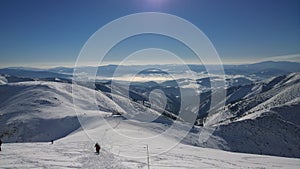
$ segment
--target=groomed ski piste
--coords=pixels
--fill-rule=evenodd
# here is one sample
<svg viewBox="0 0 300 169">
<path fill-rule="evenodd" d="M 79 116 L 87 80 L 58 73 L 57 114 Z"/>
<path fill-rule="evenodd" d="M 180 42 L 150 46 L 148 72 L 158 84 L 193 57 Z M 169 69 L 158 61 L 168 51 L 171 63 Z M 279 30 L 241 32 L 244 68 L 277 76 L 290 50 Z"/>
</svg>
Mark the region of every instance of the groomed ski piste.
<svg viewBox="0 0 300 169">
<path fill-rule="evenodd" d="M 289 168 L 300 168 L 300 159 L 261 155 L 237 153 L 195 146 L 194 142 L 197 134 L 192 133 L 183 139 L 179 136 L 185 131 L 186 125 L 178 121 L 172 135 L 163 133 L 170 128 L 171 123 L 168 118 L 163 118 L 158 121 L 150 122 L 142 119 L 126 118 L 122 116 L 113 116 L 112 112 L 128 113 L 127 117 L 145 112 L 154 117 L 158 114 L 152 110 L 140 111 L 146 109 L 137 103 L 132 110 L 128 106 L 126 110 L 100 92 L 96 92 L 97 104 L 100 110 L 96 111 L 89 108 L 94 104 L 94 97 L 87 97 L 93 95 L 93 91 L 85 87 L 78 87 L 83 96 L 78 99 L 84 104 L 73 106 L 72 85 L 54 82 L 20 82 L 1 85 L 0 108 L 0 125 L 2 133 L 7 133 L 1 138 L 4 142 L 0 154 L 0 168 L 98 168 L 105 169 L 148 168 L 147 158 L 149 154 L 149 165 L 151 169 L 166 169 L 177 168 L 181 169 L 218 168 Z M 101 146 L 100 154 L 96 155 L 94 147 L 95 142 L 99 142 Z M 120 104 L 125 98 L 117 97 Z M 221 137 L 214 140 L 220 139 L 216 144 L 222 143 Z M 54 145 L 49 141 L 54 138 Z M 80 118 L 80 124 L 77 119 Z"/>
</svg>

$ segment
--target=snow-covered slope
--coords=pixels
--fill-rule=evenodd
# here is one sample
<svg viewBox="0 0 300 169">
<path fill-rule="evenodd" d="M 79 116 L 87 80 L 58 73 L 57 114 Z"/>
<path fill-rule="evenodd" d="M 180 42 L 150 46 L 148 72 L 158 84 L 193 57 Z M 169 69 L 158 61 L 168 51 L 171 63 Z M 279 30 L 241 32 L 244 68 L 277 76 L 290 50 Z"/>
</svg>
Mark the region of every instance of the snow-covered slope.
<svg viewBox="0 0 300 169">
<path fill-rule="evenodd" d="M 171 168 L 186 169 L 213 168 L 248 168 L 252 169 L 263 168 L 283 168 L 296 169 L 300 163 L 299 159 L 277 157 L 235 153 L 199 147 L 180 143 L 177 139 L 170 137 L 160 137 L 159 131 L 164 130 L 167 126 L 157 123 L 144 123 L 133 120 L 125 120 L 120 117 L 106 116 L 110 114 L 104 112 L 99 115 L 97 112 L 91 111 L 86 114 L 90 117 L 102 116 L 101 120 L 96 122 L 93 118 L 89 118 L 84 122 L 91 125 L 86 125 L 85 131 L 79 130 L 58 140 L 54 140 L 54 144 L 49 143 L 6 143 L 2 145 L 0 168 L 83 168 L 120 169 L 135 168 L 147 169 L 147 143 L 149 147 L 150 168 L 165 169 Z M 99 155 L 95 155 L 93 146 L 97 140 L 102 148 Z"/>
<path fill-rule="evenodd" d="M 7 142 L 41 141 L 47 141 L 65 136 L 71 132 L 79 128 L 80 124 L 74 109 L 85 110 L 89 110 L 93 103 L 94 103 L 91 97 L 94 92 L 90 89 L 78 86 L 78 88 L 83 94 L 81 98 L 77 98 L 82 104 L 74 107 L 73 103 L 72 88 L 70 84 L 51 82 L 41 82 L 36 81 L 30 82 L 11 83 L 0 86 L 0 137 Z M 100 92 L 96 92 L 97 103 L 100 110 L 108 110 L 111 112 L 115 111 L 122 112 L 122 109 Z"/>
<path fill-rule="evenodd" d="M 216 113 L 223 116 L 222 121 L 226 121 L 241 118 L 249 114 L 257 113 L 259 111 L 269 110 L 273 107 L 283 106 L 291 103 L 298 104 L 300 93 L 300 73 L 292 73 L 292 74 L 281 76 L 275 77 L 259 83 L 251 85 L 247 85 L 238 87 L 231 88 L 228 92 L 227 100 L 228 104 L 227 106 L 221 109 Z M 227 117 L 223 115 L 227 115 Z"/>
<path fill-rule="evenodd" d="M 129 146 L 127 150 L 132 153 L 144 153 L 144 155 L 137 159 L 135 159 L 120 157 L 111 153 L 111 147 L 102 146 L 102 149 L 99 156 L 94 153 L 93 142 L 87 140 L 83 135 L 80 140 L 68 139 L 57 141 L 52 145 L 49 143 L 11 143 L 2 145 L 0 168 L 21 168 L 25 169 L 42 168 L 71 168 L 116 169 L 147 169 L 147 164 L 146 149 L 134 146 Z M 161 169 L 200 169 L 204 168 L 219 169 L 239 169 L 243 168 L 254 169 L 260 169 L 264 168 L 273 169 L 299 169 L 300 160 L 296 159 L 270 156 L 255 155 L 229 152 L 205 148 L 184 145 L 180 144 L 166 153 L 150 157 L 150 168 Z M 150 148 L 150 156 L 152 152 L 158 150 Z"/>
<path fill-rule="evenodd" d="M 300 114 L 300 78 L 299 73 L 292 73 L 292 74 L 281 76 L 267 80 L 265 83 L 254 86 L 254 90 L 255 94 L 249 94 L 237 101 L 232 103 L 221 109 L 214 115 L 217 116 L 222 117 L 221 125 L 214 135 L 216 135 L 224 139 L 227 145 L 224 149 L 235 151 L 259 154 L 266 154 L 293 157 L 300 157 L 300 124 L 299 120 Z"/>
<path fill-rule="evenodd" d="M 52 82 L 31 81 L 33 82 L 27 82 L 11 83 L 0 86 L 0 137 L 9 142 L 47 141 L 60 138 L 67 135 L 76 130 L 81 126 L 80 123 L 92 118 L 97 119 L 97 113 L 94 117 L 88 115 L 92 111 L 109 112 L 109 114 L 122 114 L 125 118 L 138 120 L 142 122 L 148 122 L 153 120 L 158 123 L 164 123 L 168 124 L 172 123 L 172 120 L 163 116 L 159 113 L 140 104 L 131 101 L 121 96 L 115 95 L 113 96 L 113 100 L 101 92 L 97 91 L 81 86 L 76 86 L 76 95 L 72 93 L 72 84 Z M 77 101 L 74 106 L 73 101 Z"/>
<path fill-rule="evenodd" d="M 32 168 L 36 167 L 95 168 L 99 167 L 106 168 L 146 168 L 146 145 L 149 146 L 151 168 L 245 168 L 297 168 L 300 164 L 299 159 L 293 159 L 226 152 L 198 147 L 209 147 L 232 151 L 292 157 L 300 157 L 299 149 L 300 145 L 299 114 L 299 73 L 289 75 L 271 79 L 263 84 L 252 85 L 246 93 L 240 88 L 241 95 L 236 97 L 232 103 L 221 109 L 216 115 L 220 115 L 224 118 L 219 124 L 221 125 L 206 142 L 199 142 L 199 134 L 210 128 L 197 127 L 190 129 L 188 124 L 181 122 L 175 122 L 163 116 L 159 113 L 140 104 L 131 101 L 119 95 L 107 95 L 82 86 L 76 86 L 76 92 L 80 95 L 72 95 L 72 84 L 53 82 L 44 82 L 38 81 L 11 83 L 0 85 L 0 137 L 5 142 L 16 142 L 45 141 L 56 140 L 54 145 L 43 143 L 9 144 L 5 143 L 2 151 L 4 162 L 0 160 L 0 168 L 15 167 Z M 99 157 L 93 153 L 93 145 L 97 141 L 105 149 Z M 114 116 L 113 112 L 123 116 Z M 99 110 L 94 110 L 95 104 Z M 14 155 L 19 158 L 11 159 Z M 75 106 L 73 98 L 77 101 Z M 93 97 L 95 92 L 96 102 Z M 237 89 L 229 97 L 233 96 Z"/>
<path fill-rule="evenodd" d="M 2 84 L 6 84 L 7 82 L 7 78 L 6 80 L 5 76 L 1 76 L 0 74 L 0 86 Z"/>
<path fill-rule="evenodd" d="M 171 137 L 156 137 L 152 140 L 148 137 L 155 135 L 166 126 L 156 123 L 145 124 L 137 121 L 125 120 L 120 117 L 106 116 L 109 114 L 103 112 L 100 116 L 104 116 L 100 121 L 96 121 L 89 117 L 85 122 L 91 125 L 85 127 L 85 131 L 79 130 L 59 140 L 54 141 L 54 144 L 49 143 L 6 143 L 2 145 L 0 168 L 83 168 L 120 169 L 135 168 L 147 169 L 147 151 L 146 146 L 149 144 L 150 168 L 165 169 L 171 168 L 186 169 L 213 168 L 248 168 L 252 169 L 263 168 L 290 168 L 288 169 L 299 168 L 300 160 L 296 159 L 277 157 L 235 153 L 193 146 L 180 143 L 175 139 Z M 99 155 L 95 155 L 93 146 L 97 140 L 102 148 Z M 93 117 L 98 116 L 96 112 L 90 111 L 87 116 Z"/>
</svg>

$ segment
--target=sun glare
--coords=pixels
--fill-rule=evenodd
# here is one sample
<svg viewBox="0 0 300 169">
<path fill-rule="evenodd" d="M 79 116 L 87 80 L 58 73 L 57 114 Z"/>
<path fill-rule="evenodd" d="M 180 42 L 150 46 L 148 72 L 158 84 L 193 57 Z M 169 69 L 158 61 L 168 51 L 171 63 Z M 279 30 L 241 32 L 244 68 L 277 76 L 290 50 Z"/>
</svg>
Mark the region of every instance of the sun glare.
<svg viewBox="0 0 300 169">
<path fill-rule="evenodd" d="M 144 3 L 145 1 L 147 5 L 155 7 L 156 6 L 160 7 L 166 4 L 169 0 L 144 0 Z"/>
</svg>

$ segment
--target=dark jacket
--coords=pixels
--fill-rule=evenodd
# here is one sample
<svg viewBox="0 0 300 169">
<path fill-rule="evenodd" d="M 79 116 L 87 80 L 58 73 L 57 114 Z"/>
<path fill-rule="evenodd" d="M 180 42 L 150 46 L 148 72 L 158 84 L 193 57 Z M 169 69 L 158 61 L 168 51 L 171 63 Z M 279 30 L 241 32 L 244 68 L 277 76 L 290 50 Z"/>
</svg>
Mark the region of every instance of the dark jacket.
<svg viewBox="0 0 300 169">
<path fill-rule="evenodd" d="M 100 149 L 100 145 L 97 143 L 96 142 L 95 147 L 96 149 Z"/>
</svg>

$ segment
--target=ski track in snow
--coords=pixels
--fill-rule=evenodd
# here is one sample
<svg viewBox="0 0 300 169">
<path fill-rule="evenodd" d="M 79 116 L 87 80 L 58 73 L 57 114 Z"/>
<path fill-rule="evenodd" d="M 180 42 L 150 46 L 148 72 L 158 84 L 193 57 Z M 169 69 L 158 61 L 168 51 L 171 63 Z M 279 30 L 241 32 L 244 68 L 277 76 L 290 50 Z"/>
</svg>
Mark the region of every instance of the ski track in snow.
<svg viewBox="0 0 300 169">
<path fill-rule="evenodd" d="M 147 124 L 134 120 L 125 120 L 122 118 L 117 118 L 105 117 L 115 111 L 122 112 L 126 109 L 125 113 L 132 113 L 126 115 L 140 115 L 141 111 L 134 110 L 129 107 L 122 108 L 98 91 L 98 105 L 102 108 L 110 107 L 109 112 L 97 112 L 89 109 L 93 104 L 92 100 L 89 100 L 92 90 L 81 87 L 77 88 L 84 97 L 78 97 L 79 101 L 78 111 L 81 124 L 85 126 L 85 133 L 72 126 L 73 133 L 54 142 L 54 144 L 37 142 L 31 143 L 4 143 L 2 146 L 3 151 L 0 152 L 0 168 L 78 168 L 123 169 L 147 169 L 147 165 L 146 152 L 144 146 L 146 143 L 150 145 L 149 149 L 150 155 L 157 154 L 160 155 L 150 156 L 150 169 L 177 169 L 225 168 L 247 168 L 252 169 L 277 168 L 298 169 L 300 165 L 300 159 L 237 153 L 192 146 L 191 140 L 185 140 L 186 142 L 190 141 L 190 146 L 180 143 L 175 147 L 168 151 L 161 152 L 168 146 L 179 142 L 175 137 L 183 131 L 184 126 L 178 124 L 178 130 L 174 130 L 172 135 L 166 135 L 166 137 L 158 137 L 153 144 L 133 139 L 129 142 L 112 130 L 137 138 L 143 138 L 154 136 L 163 131 L 168 127 L 158 123 L 153 123 Z M 7 86 L 18 90 L 8 90 L 21 93 L 12 100 L 6 99 L 11 93 L 4 97 L 7 103 L 13 103 L 2 107 L 2 115 L 8 114 L 9 119 L 17 107 L 28 111 L 37 106 L 39 111 L 37 115 L 43 116 L 46 120 L 53 119 L 62 119 L 69 116 L 76 116 L 71 108 L 72 105 L 71 86 L 67 84 L 63 84 L 43 82 L 29 82 L 12 84 Z M 282 98 L 287 98 L 284 103 L 294 98 L 298 99 L 299 89 L 299 85 L 295 90 L 289 90 L 294 95 L 288 94 L 293 98 L 285 97 L 286 91 L 281 93 L 276 100 L 282 101 Z M 96 137 L 92 140 L 99 140 L 103 149 L 99 155 L 95 154 L 94 146 L 95 142 L 86 137 L 86 133 Z M 50 109 L 57 114 L 48 113 L 51 104 L 40 104 L 48 101 L 52 103 L 57 103 L 57 108 Z M 64 132 L 62 128 L 56 125 L 56 123 L 50 123 L 57 133 Z M 113 126 L 113 130 L 108 126 L 104 125 L 104 119 Z M 117 101 L 121 103 L 125 102 L 124 98 L 117 96 Z M 142 158 L 133 158 L 121 156 L 126 154 Z M 152 114 L 153 116 L 158 114 L 152 110 L 147 112 Z M 52 128 L 48 124 L 43 122 L 42 124 L 47 128 Z M 42 132 L 42 130 L 31 130 L 27 132 Z M 24 87 L 28 89 L 27 93 L 21 92 Z M 25 107 L 27 102 L 36 104 Z M 68 123 L 64 121 L 63 124 L 74 124 L 72 120 Z M 28 93 L 33 95 L 27 100 L 22 98 L 28 98 Z M 6 86 L 4 86 L 2 91 L 6 91 Z M 23 124 L 19 129 L 25 129 Z M 24 115 L 23 110 L 18 113 Z M 27 114 L 29 118 L 32 118 L 31 114 Z M 24 120 L 23 116 L 16 116 Z M 31 139 L 28 134 L 26 139 Z M 36 86 L 33 90 L 30 86 Z M 40 125 L 37 129 L 43 129 Z M 145 107 L 139 107 L 139 110 Z M 34 125 L 31 121 L 29 124 Z M 7 125 L 3 123 L 2 126 Z"/>
<path fill-rule="evenodd" d="M 0 168 L 65 168 L 101 168 L 122 169 L 127 167 L 121 165 L 120 161 L 117 161 L 112 154 L 103 149 L 99 155 L 94 152 L 93 145 L 87 142 L 80 142 L 56 143 L 52 144 L 48 143 L 15 143 L 5 144 L 1 153 L 0 151 Z"/>
<path fill-rule="evenodd" d="M 53 144 L 47 143 L 9 143 L 3 145 L 3 151 L 0 152 L 0 168 L 23 168 L 27 169 L 32 168 L 77 168 L 124 169 L 137 168 L 146 169 L 147 167 L 146 158 L 130 158 L 118 157 L 105 149 L 101 149 L 99 156 L 94 151 L 93 143 L 90 141 L 80 141 L 76 142 L 62 141 L 58 141 Z M 300 159 L 285 158 L 279 157 L 265 156 L 237 153 L 227 152 L 218 150 L 198 148 L 181 144 L 168 152 L 157 156 L 150 156 L 150 168 L 161 169 L 169 169 L 173 168 L 186 169 L 213 168 L 246 168 L 251 169 L 274 168 L 286 168 L 288 169 L 299 168 L 300 163 Z M 133 144 L 132 146 L 128 146 L 129 149 L 137 150 Z M 150 149 L 150 153 L 155 150 Z"/>
</svg>

